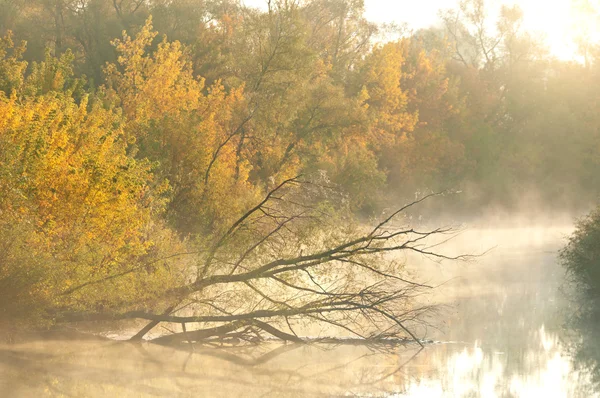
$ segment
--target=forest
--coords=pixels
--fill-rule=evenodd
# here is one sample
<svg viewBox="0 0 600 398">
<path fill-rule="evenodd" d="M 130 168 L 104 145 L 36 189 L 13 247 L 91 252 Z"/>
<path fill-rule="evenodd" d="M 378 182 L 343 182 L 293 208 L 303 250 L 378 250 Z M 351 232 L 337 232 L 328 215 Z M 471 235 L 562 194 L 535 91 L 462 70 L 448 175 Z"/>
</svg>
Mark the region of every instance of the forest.
<svg viewBox="0 0 600 398">
<path fill-rule="evenodd" d="M 364 338 L 417 337 L 415 330 L 432 308 L 411 305 L 414 298 L 430 287 L 408 277 L 398 251 L 445 259 L 464 259 L 475 253 L 447 254 L 435 244 L 453 229 L 407 225 L 422 201 L 444 217 L 466 218 L 494 209 L 517 211 L 528 207 L 550 214 L 590 209 L 600 195 L 600 46 L 583 35 L 578 43 L 581 59 L 565 61 L 552 56 L 543 40 L 521 28 L 521 8 L 503 6 L 492 20 L 483 0 L 465 0 L 458 9 L 442 11 L 437 27 L 411 31 L 401 26 L 379 25 L 366 20 L 363 0 L 269 0 L 264 11 L 233 0 L 0 0 L 0 328 L 42 328 L 84 320 L 142 319 L 147 323 L 133 338 L 140 339 L 161 322 L 182 324 L 184 332 L 163 339 L 194 340 L 233 333 L 251 340 L 265 333 L 284 340 L 300 340 L 298 331 L 314 322 Z"/>
</svg>

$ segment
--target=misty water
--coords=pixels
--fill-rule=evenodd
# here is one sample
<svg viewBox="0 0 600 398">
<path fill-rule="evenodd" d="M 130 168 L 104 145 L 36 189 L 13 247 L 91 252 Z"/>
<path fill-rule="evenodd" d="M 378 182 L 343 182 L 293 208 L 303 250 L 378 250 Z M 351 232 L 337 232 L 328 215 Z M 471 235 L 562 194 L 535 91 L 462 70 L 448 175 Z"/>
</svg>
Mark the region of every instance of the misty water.
<svg viewBox="0 0 600 398">
<path fill-rule="evenodd" d="M 149 344 L 134 344 L 104 340 L 49 339 L 0 345 L 0 396 L 15 397 L 58 396 L 74 397 L 116 396 L 204 396 L 227 397 L 246 396 L 287 397 L 340 396 L 400 396 L 435 397 L 441 396 L 528 397 L 587 397 L 596 395 L 592 372 L 575 359 L 577 335 L 569 330 L 569 304 L 564 291 L 564 274 L 557 262 L 557 254 L 572 226 L 537 227 L 512 225 L 506 227 L 472 226 L 446 245 L 449 251 L 477 253 L 494 248 L 484 256 L 465 263 L 409 260 L 415 277 L 433 284 L 441 284 L 432 295 L 422 298 L 426 304 L 440 304 L 444 306 L 420 333 L 433 341 L 422 349 L 414 343 L 388 350 L 359 346 L 305 345 L 266 343 L 259 346 L 221 348 L 201 347 L 176 349 Z"/>
</svg>

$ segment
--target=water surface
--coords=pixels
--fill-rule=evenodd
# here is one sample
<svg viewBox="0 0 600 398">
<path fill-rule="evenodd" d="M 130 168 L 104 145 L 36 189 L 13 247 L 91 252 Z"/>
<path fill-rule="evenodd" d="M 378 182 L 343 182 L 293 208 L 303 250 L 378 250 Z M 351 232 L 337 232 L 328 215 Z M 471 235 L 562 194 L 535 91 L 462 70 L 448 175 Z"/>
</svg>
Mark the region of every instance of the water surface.
<svg viewBox="0 0 600 398">
<path fill-rule="evenodd" d="M 109 341 L 48 340 L 0 346 L 0 395 L 10 397 L 62 396 L 88 397 L 203 396 L 226 397 L 242 396 L 289 397 L 344 396 L 487 397 L 581 397 L 598 396 L 592 372 L 573 359 L 576 337 L 568 329 L 569 304 L 561 292 L 564 276 L 555 256 L 570 228 L 471 228 L 449 243 L 448 252 L 476 253 L 495 247 L 484 256 L 468 263 L 440 263 L 409 260 L 415 275 L 433 284 L 442 284 L 426 302 L 446 305 L 422 332 L 435 342 L 422 349 L 414 343 L 384 351 L 370 347 L 348 346 L 300 346 L 291 344 L 267 343 L 257 347 L 233 347 L 222 349 L 203 347 L 177 349 L 149 344 L 133 344 Z"/>
</svg>

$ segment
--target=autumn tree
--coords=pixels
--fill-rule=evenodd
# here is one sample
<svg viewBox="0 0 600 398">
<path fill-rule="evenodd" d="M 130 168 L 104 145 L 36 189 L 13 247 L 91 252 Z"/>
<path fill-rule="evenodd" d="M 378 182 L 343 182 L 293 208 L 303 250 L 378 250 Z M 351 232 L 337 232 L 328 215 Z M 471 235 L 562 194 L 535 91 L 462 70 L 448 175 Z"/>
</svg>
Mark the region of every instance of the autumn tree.
<svg viewBox="0 0 600 398">
<path fill-rule="evenodd" d="M 140 319 L 151 321 L 131 338 L 138 340 L 162 322 L 181 324 L 183 332 L 156 338 L 155 342 L 165 344 L 179 344 L 232 338 L 250 341 L 260 341 L 267 335 L 286 341 L 308 342 L 304 337 L 312 330 L 330 336 L 349 334 L 365 342 L 381 343 L 414 340 L 421 345 L 420 337 L 426 329 L 425 316 L 436 308 L 416 303 L 415 298 L 431 287 L 409 279 L 404 269 L 405 263 L 397 257 L 398 253 L 422 255 L 437 259 L 463 259 L 469 256 L 446 255 L 433 251 L 435 239 L 453 233 L 449 228 L 419 230 L 406 225 L 405 212 L 432 195 L 426 196 L 404 206 L 377 222 L 374 227 L 364 227 L 353 222 L 345 204 L 322 176 L 308 180 L 298 177 L 286 180 L 269 191 L 265 197 L 236 220 L 198 256 L 192 267 L 189 281 L 165 292 L 163 307 L 119 313 L 96 311 L 65 314 L 57 321 Z"/>
<path fill-rule="evenodd" d="M 181 230 L 190 232 L 209 231 L 235 214 L 245 195 L 252 195 L 252 188 L 247 182 L 248 168 L 238 149 L 242 129 L 250 117 L 245 114 L 247 108 L 242 87 L 226 92 L 220 81 L 205 89 L 203 79 L 193 75 L 192 66 L 184 46 L 178 42 L 168 42 L 165 37 L 154 52 L 147 51 L 156 35 L 149 19 L 143 29 L 133 38 L 125 34 L 123 38 L 114 42 L 119 54 L 118 64 L 109 64 L 106 69 L 108 84 L 106 91 L 106 99 L 117 103 L 122 107 L 127 123 L 128 138 L 138 152 L 137 157 L 158 162 L 157 176 L 170 184 L 171 192 L 168 204 L 168 215 Z"/>
<path fill-rule="evenodd" d="M 10 39 L 3 39 L 3 81 L 21 82 L 8 87 L 10 91 L 0 91 L 0 147 L 0 164 L 2 251 L 0 277 L 3 286 L 2 317 L 30 317 L 31 312 L 61 308 L 116 308 L 128 297 L 151 296 L 177 278 L 177 270 L 168 268 L 168 261 L 156 262 L 157 257 L 179 248 L 155 216 L 162 212 L 163 205 L 160 199 L 160 188 L 150 189 L 153 182 L 150 163 L 145 160 L 136 160 L 128 156 L 123 122 L 118 113 L 84 96 L 77 102 L 72 98 L 77 84 L 73 82 L 68 58 L 48 58 L 42 63 L 34 64 L 29 75 L 24 77 L 24 66 L 19 60 L 20 50 L 8 56 L 5 51 L 12 47 Z M 105 278 L 107 283 L 82 292 L 76 291 L 72 287 Z"/>
<path fill-rule="evenodd" d="M 378 220 L 383 208 L 397 208 L 400 198 L 451 187 L 467 188 L 469 198 L 459 205 L 469 214 L 490 204 L 508 207 L 521 204 L 523 192 L 535 192 L 541 202 L 566 207 L 588 206 L 600 192 L 597 43 L 586 35 L 585 64 L 557 60 L 521 26 L 523 14 L 518 7 L 502 7 L 492 22 L 489 5 L 481 0 L 462 1 L 458 9 L 442 13 L 442 25 L 382 41 L 384 28 L 366 20 L 362 0 L 270 0 L 264 12 L 231 0 L 86 0 L 0 1 L 0 32 L 7 34 L 0 44 L 0 247 L 0 295 L 17 298 L 0 303 L 3 319 L 22 314 L 48 323 L 79 319 L 143 319 L 151 322 L 137 337 L 162 321 L 202 327 L 194 336 L 262 336 L 265 332 L 294 341 L 311 321 L 368 337 L 412 336 L 418 317 L 431 309 L 411 306 L 411 296 L 428 288 L 408 279 L 394 252 L 437 256 L 420 245 L 448 231 L 406 228 L 401 212 L 370 229 L 361 224 Z"/>
</svg>

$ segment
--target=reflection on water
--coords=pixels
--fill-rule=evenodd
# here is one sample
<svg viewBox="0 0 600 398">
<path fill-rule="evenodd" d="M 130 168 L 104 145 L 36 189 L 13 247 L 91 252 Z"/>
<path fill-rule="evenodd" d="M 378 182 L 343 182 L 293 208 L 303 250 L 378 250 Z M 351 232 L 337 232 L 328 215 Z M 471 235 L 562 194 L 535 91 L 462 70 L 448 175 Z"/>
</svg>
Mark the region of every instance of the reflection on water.
<svg viewBox="0 0 600 398">
<path fill-rule="evenodd" d="M 528 349 L 518 354 L 483 348 L 478 340 L 473 346 L 461 349 L 455 348 L 453 353 L 432 353 L 428 359 L 431 367 L 439 369 L 439 373 L 434 376 L 415 381 L 409 387 L 405 395 L 426 397 L 433 396 L 535 397 L 585 397 L 598 396 L 591 388 L 591 376 L 589 372 L 574 369 L 571 357 L 567 355 L 557 336 L 546 332 L 544 327 L 540 327 L 536 335 L 537 345 L 532 343 Z M 512 355 L 518 355 L 518 358 L 508 358 Z"/>
<path fill-rule="evenodd" d="M 428 337 L 438 341 L 421 350 L 413 344 L 386 351 L 354 346 L 305 346 L 270 343 L 255 347 L 232 347 L 225 349 L 202 347 L 177 349 L 153 345 L 103 341 L 45 341 L 0 346 L 0 396 L 17 397 L 60 396 L 86 397 L 105 396 L 206 396 L 225 397 L 248 396 L 297 397 L 327 396 L 508 397 L 581 397 L 599 396 L 594 389 L 594 363 L 574 361 L 569 336 L 564 329 L 568 307 L 559 291 L 563 275 L 555 260 L 557 250 L 566 231 L 562 229 L 529 229 L 470 231 L 454 242 L 458 251 L 475 251 L 480 247 L 498 246 L 493 252 L 474 263 L 463 265 L 418 263 L 418 271 L 433 283 L 444 283 L 429 300 L 449 305 L 431 322 L 440 328 L 427 330 Z"/>
<path fill-rule="evenodd" d="M 538 346 L 521 352 L 518 359 L 508 358 L 514 354 L 484 348 L 479 341 L 470 346 L 457 343 L 431 345 L 423 350 L 405 346 L 392 352 L 379 352 L 356 346 L 325 347 L 270 344 L 248 350 L 237 348 L 223 350 L 201 349 L 194 352 L 144 344 L 97 342 L 48 342 L 0 348 L 0 386 L 4 396 L 26 397 L 49 396 L 81 397 L 198 396 L 232 397 L 237 396 L 307 397 L 320 396 L 393 396 L 440 397 L 444 396 L 525 397 L 587 397 L 592 396 L 590 374 L 575 370 L 557 339 L 549 335 L 541 328 L 538 332 Z M 519 367 L 510 366 L 519 362 Z"/>
</svg>

